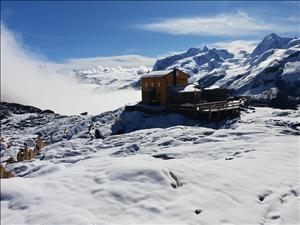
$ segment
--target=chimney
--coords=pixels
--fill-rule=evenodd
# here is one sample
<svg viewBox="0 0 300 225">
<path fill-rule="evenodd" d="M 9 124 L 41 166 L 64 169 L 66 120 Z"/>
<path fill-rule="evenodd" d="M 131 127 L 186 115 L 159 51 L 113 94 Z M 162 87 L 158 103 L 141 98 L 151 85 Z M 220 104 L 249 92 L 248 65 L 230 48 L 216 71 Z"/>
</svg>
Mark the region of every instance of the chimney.
<svg viewBox="0 0 300 225">
<path fill-rule="evenodd" d="M 174 66 L 173 73 L 173 86 L 176 86 L 177 84 L 176 70 L 176 69 Z"/>
</svg>

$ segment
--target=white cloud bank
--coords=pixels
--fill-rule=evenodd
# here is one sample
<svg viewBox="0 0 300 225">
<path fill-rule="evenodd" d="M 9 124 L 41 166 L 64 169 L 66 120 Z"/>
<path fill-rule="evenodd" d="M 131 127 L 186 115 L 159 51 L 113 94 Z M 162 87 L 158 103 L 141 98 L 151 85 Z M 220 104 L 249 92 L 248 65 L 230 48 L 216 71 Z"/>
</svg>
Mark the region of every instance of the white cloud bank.
<svg viewBox="0 0 300 225">
<path fill-rule="evenodd" d="M 171 18 L 163 19 L 157 22 L 150 23 L 138 25 L 137 27 L 144 30 L 154 31 L 173 34 L 180 35 L 204 35 L 208 36 L 212 35 L 219 36 L 243 36 L 252 35 L 271 32 L 275 32 L 279 33 L 284 32 L 296 32 L 298 29 L 297 24 L 293 25 L 285 24 L 272 23 L 258 19 L 249 15 L 245 12 L 239 12 L 235 14 L 225 14 L 209 17 L 195 17 L 175 18 Z"/>
<path fill-rule="evenodd" d="M 259 42 L 260 41 L 252 40 L 235 40 L 235 41 L 217 42 L 209 45 L 216 48 L 220 48 L 225 49 L 235 54 L 240 54 L 238 53 L 242 50 L 248 51 L 246 52 L 251 53 L 255 48 Z"/>
<path fill-rule="evenodd" d="M 155 63 L 155 59 L 153 58 L 137 55 L 122 55 L 120 56 L 116 56 L 100 57 L 86 58 L 82 58 L 72 59 L 68 60 L 67 64 L 70 64 L 76 66 L 89 66 L 91 67 L 101 65 L 103 66 L 114 67 L 118 66 L 127 67 L 150 66 L 151 66 Z"/>
<path fill-rule="evenodd" d="M 92 113 L 98 113 L 114 109 L 129 102 L 133 102 L 140 99 L 140 93 L 137 91 L 121 91 L 98 94 L 91 91 L 89 87 L 84 86 L 80 84 L 72 77 L 51 71 L 41 66 L 49 63 L 42 60 L 37 56 L 28 51 L 20 42 L 11 31 L 7 29 L 3 23 L 1 23 L 1 101 L 5 101 L 14 102 L 36 106 L 45 109 L 51 109 L 57 112 L 67 114 L 76 114 L 85 111 Z"/>
</svg>

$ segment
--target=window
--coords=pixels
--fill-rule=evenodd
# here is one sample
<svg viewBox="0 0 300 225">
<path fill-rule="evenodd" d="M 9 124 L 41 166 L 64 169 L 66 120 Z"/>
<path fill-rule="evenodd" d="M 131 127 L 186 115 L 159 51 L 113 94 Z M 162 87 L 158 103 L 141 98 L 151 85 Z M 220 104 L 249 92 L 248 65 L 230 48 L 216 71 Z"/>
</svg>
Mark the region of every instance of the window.
<svg viewBox="0 0 300 225">
<path fill-rule="evenodd" d="M 147 82 L 145 82 L 145 86 L 147 89 Z"/>
<path fill-rule="evenodd" d="M 160 82 L 158 82 L 158 87 L 160 87 Z"/>
<path fill-rule="evenodd" d="M 154 85 L 152 81 L 151 83 L 151 87 L 154 87 Z"/>
</svg>

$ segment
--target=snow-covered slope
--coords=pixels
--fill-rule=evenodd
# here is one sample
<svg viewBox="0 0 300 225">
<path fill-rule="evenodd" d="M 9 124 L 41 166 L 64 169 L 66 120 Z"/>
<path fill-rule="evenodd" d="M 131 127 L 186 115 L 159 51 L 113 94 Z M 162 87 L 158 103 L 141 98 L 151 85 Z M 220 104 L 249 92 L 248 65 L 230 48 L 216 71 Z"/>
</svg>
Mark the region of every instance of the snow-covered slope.
<svg viewBox="0 0 300 225">
<path fill-rule="evenodd" d="M 38 134 L 42 135 L 50 144 L 42 149 L 42 154 L 37 158 L 5 166 L 7 170 L 13 170 L 18 177 L 1 180 L 1 223 L 6 224 L 168 224 L 285 224 L 295 225 L 300 223 L 299 212 L 300 192 L 299 181 L 299 111 L 258 108 L 242 113 L 241 119 L 230 121 L 217 129 L 200 126 L 182 116 L 170 115 L 153 116 L 130 112 L 122 116 L 122 109 L 92 117 L 88 116 L 78 116 L 66 117 L 45 112 L 43 114 L 34 110 L 25 111 L 15 110 L 11 113 L 9 107 L 2 121 L 2 137 L 12 143 L 12 148 L 1 150 L 1 162 L 10 155 L 14 155 L 17 148 Z M 92 140 L 87 130 L 92 120 L 106 138 Z M 122 122 L 129 132 L 117 135 L 110 135 L 114 124 Z"/>
<path fill-rule="evenodd" d="M 215 69 L 222 68 L 220 69 L 225 69 L 229 66 L 223 62 L 237 63 L 237 60 L 233 60 L 234 55 L 226 50 L 209 49 L 205 46 L 203 49 L 191 48 L 187 51 L 183 53 L 157 60 L 154 66 L 153 65 L 153 70 L 160 70 L 171 69 L 174 67 L 180 68 L 185 71 L 192 75 L 194 80 L 196 79 L 196 75 L 204 75 L 210 72 Z"/>
<path fill-rule="evenodd" d="M 300 44 L 300 39 L 298 38 L 289 38 L 281 37 L 274 33 L 272 33 L 265 36 L 262 42 L 260 42 L 250 55 L 253 56 L 258 56 L 269 50 L 274 49 L 284 49 Z"/>
<path fill-rule="evenodd" d="M 142 74 L 147 72 L 150 68 L 144 66 L 136 67 L 130 67 L 128 68 L 119 66 L 115 67 L 108 67 L 98 66 L 94 68 L 82 69 L 73 70 L 76 76 L 80 82 L 85 83 L 92 84 L 96 85 L 96 90 L 114 90 L 123 89 L 127 87 L 134 87 L 134 83 L 139 80 Z"/>
</svg>

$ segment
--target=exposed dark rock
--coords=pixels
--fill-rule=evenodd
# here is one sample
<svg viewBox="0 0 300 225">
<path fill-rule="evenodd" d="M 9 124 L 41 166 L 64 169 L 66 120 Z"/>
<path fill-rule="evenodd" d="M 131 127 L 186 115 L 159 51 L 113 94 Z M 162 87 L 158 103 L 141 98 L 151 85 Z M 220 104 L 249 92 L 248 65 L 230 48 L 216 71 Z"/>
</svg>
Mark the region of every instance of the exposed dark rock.
<svg viewBox="0 0 300 225">
<path fill-rule="evenodd" d="M 224 159 L 226 160 L 233 160 L 235 158 L 231 157 L 227 157 L 227 158 Z"/>
<path fill-rule="evenodd" d="M 157 158 L 163 159 L 164 160 L 175 159 L 175 157 L 169 154 L 167 154 L 161 153 L 163 154 L 158 154 L 152 155 L 152 157 Z"/>
<path fill-rule="evenodd" d="M 51 110 L 47 109 L 42 111 L 41 110 L 41 114 L 54 114 L 55 112 Z"/>
<path fill-rule="evenodd" d="M 10 171 L 6 171 L 4 167 L 3 168 L 2 164 L 0 164 L 0 179 L 7 178 L 15 177 L 14 176 L 14 174 Z"/>
<path fill-rule="evenodd" d="M 95 137 L 94 135 L 95 139 L 103 139 L 104 137 L 98 129 L 96 129 L 95 132 Z"/>
<path fill-rule="evenodd" d="M 195 212 L 196 214 L 200 214 L 202 211 L 202 209 L 196 209 Z"/>
</svg>

